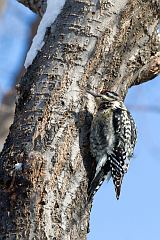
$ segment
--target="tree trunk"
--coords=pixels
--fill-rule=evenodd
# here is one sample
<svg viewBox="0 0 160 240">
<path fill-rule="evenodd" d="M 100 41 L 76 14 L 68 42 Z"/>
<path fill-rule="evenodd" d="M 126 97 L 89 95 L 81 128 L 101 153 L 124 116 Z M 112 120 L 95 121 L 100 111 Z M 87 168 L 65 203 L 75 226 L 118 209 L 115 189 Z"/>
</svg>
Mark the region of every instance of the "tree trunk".
<svg viewBox="0 0 160 240">
<path fill-rule="evenodd" d="M 89 139 L 90 127 L 95 107 L 94 99 L 86 93 L 87 88 L 96 91 L 100 91 L 105 88 L 116 92 L 124 98 L 129 87 L 152 79 L 159 73 L 160 57 L 158 52 L 159 40 L 157 31 L 159 8 L 157 0 L 119 0 L 115 1 L 67 0 L 62 11 L 56 20 L 48 30 L 45 37 L 45 44 L 21 80 L 20 84 L 17 88 L 18 101 L 17 102 L 14 120 L 0 158 L 0 239 L 53 239 L 57 240 L 64 239 L 86 239 L 91 204 L 87 204 L 87 186 L 94 173 L 95 165 L 89 149 Z"/>
</svg>

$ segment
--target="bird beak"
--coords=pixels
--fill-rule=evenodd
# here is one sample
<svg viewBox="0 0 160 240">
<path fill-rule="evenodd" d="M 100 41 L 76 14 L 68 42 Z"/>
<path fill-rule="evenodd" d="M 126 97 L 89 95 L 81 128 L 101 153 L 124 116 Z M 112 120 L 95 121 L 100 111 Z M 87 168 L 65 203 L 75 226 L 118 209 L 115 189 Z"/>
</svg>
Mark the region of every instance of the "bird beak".
<svg viewBox="0 0 160 240">
<path fill-rule="evenodd" d="M 88 93 L 95 97 L 101 97 L 101 95 L 99 94 L 97 94 L 91 91 L 87 90 L 87 94 Z"/>
</svg>

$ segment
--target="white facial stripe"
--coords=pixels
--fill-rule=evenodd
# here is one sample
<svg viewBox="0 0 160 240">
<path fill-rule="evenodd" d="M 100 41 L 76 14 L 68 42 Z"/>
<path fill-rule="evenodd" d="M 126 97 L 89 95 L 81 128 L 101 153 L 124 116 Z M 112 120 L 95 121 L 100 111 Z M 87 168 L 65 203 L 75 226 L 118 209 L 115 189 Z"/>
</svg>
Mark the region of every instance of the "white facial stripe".
<svg viewBox="0 0 160 240">
<path fill-rule="evenodd" d="M 102 94 L 103 98 L 109 100 L 119 100 L 119 96 L 115 93 L 109 92 L 104 93 L 106 94 Z"/>
</svg>

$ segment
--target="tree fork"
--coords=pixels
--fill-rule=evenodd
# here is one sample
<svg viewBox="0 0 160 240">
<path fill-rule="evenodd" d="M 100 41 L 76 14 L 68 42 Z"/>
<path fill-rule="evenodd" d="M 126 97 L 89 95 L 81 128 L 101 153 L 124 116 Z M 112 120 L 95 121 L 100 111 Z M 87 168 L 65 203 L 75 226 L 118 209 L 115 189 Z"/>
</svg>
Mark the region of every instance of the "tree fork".
<svg viewBox="0 0 160 240">
<path fill-rule="evenodd" d="M 89 131 L 95 106 L 92 96 L 88 95 L 86 91 L 88 88 L 98 92 L 103 88 L 114 91 L 124 97 L 127 93 L 128 88 L 145 81 L 143 77 L 141 82 L 140 73 L 148 80 L 156 76 L 159 71 L 159 64 L 147 75 L 148 68 L 143 67 L 158 56 L 159 39 L 157 31 L 159 10 L 158 1 L 150 0 L 119 0 L 113 3 L 111 1 L 67 0 L 62 11 L 45 36 L 45 44 L 30 67 L 22 78 L 17 90 L 18 97 L 14 120 L 0 158 L 0 239 L 86 239 L 91 204 L 87 205 L 87 187 L 94 171 L 94 163 L 89 150 Z"/>
</svg>

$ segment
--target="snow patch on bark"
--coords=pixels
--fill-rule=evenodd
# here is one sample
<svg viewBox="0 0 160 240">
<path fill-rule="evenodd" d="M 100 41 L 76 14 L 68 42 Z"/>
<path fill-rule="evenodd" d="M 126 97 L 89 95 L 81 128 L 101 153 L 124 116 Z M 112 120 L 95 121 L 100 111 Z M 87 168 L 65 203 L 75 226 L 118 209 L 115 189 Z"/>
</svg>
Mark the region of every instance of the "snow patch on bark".
<svg viewBox="0 0 160 240">
<path fill-rule="evenodd" d="M 65 0 L 47 0 L 47 8 L 45 13 L 40 23 L 38 28 L 37 33 L 34 38 L 32 42 L 32 44 L 27 54 L 27 55 L 24 66 L 26 68 L 31 65 L 38 52 L 39 51 L 40 51 L 43 46 L 45 42 L 43 41 L 46 31 L 47 28 L 51 26 L 52 22 L 53 23 L 60 12 L 63 6 L 64 6 Z"/>
<path fill-rule="evenodd" d="M 15 170 L 17 171 L 21 171 L 22 169 L 23 163 L 19 163 L 21 162 L 15 164 Z"/>
</svg>

